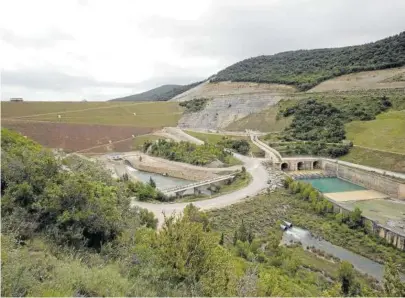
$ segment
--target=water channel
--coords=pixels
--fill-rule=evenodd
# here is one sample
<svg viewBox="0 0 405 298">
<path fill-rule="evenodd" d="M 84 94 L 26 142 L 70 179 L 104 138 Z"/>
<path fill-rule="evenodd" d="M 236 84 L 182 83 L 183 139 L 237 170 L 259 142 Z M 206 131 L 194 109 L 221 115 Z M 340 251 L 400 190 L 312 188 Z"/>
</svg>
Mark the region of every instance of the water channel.
<svg viewBox="0 0 405 298">
<path fill-rule="evenodd" d="M 352 252 L 339 246 L 337 246 L 327 241 L 313 237 L 309 231 L 296 227 L 292 227 L 285 231 L 283 235 L 282 242 L 283 244 L 287 245 L 292 242 L 296 242 L 300 241 L 303 247 L 312 246 L 334 256 L 338 258 L 349 262 L 359 271 L 363 273 L 366 273 L 380 281 L 383 279 L 384 270 L 384 266 L 367 258 Z M 403 274 L 401 277 L 403 280 L 405 277 Z"/>
<path fill-rule="evenodd" d="M 129 166 L 126 166 L 127 171 L 133 175 L 142 182 L 146 183 L 150 182 L 149 181 L 151 177 L 155 182 L 158 189 L 162 189 L 169 188 L 182 185 L 187 185 L 192 183 L 195 181 L 186 180 L 168 176 L 165 176 L 160 174 L 142 171 Z"/>
</svg>

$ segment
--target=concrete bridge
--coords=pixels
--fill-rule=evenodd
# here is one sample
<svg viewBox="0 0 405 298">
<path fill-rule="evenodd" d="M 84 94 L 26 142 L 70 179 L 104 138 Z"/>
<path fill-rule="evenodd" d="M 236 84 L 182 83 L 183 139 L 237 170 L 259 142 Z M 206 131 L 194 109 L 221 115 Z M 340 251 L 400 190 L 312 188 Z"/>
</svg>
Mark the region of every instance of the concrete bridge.
<svg viewBox="0 0 405 298">
<path fill-rule="evenodd" d="M 282 159 L 282 157 L 278 151 L 273 148 L 272 148 L 260 140 L 255 132 L 251 131 L 246 131 L 249 133 L 251 141 L 258 147 L 264 151 L 265 153 L 265 157 L 271 159 L 273 163 L 281 163 Z"/>
<path fill-rule="evenodd" d="M 196 195 L 201 193 L 200 187 L 204 186 L 209 185 L 209 186 L 223 181 L 231 181 L 235 178 L 235 174 L 231 174 L 229 175 L 225 175 L 206 180 L 202 181 L 195 182 L 187 185 L 182 185 L 170 188 L 164 189 L 161 190 L 162 193 L 166 195 L 171 195 L 175 194 L 177 197 L 181 197 L 184 193 L 186 191 L 192 189 L 194 189 L 194 194 L 197 194 Z"/>
<path fill-rule="evenodd" d="M 265 152 L 265 157 L 271 160 L 273 164 L 273 167 L 286 171 L 309 170 L 317 169 L 321 169 L 321 162 L 322 158 L 316 157 L 299 157 L 301 156 L 294 157 L 290 157 L 286 158 L 282 157 L 280 153 L 276 150 L 260 140 L 255 132 L 251 131 L 247 131 L 249 134 L 252 142 L 261 149 Z"/>
<path fill-rule="evenodd" d="M 280 164 L 280 169 L 284 171 L 290 171 L 309 170 L 322 169 L 322 157 L 304 157 L 299 156 L 295 157 L 291 157 L 283 158 Z"/>
</svg>

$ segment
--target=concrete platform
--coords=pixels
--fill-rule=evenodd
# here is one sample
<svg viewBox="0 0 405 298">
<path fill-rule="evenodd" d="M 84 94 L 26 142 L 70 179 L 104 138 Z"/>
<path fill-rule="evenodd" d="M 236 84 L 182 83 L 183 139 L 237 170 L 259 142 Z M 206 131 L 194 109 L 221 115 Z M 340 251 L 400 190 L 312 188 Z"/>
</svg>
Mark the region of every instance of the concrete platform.
<svg viewBox="0 0 405 298">
<path fill-rule="evenodd" d="M 331 193 L 324 193 L 325 196 L 337 202 L 354 201 L 368 200 L 377 199 L 384 199 L 389 197 L 388 195 L 372 190 L 358 190 L 356 191 L 339 192 Z"/>
</svg>

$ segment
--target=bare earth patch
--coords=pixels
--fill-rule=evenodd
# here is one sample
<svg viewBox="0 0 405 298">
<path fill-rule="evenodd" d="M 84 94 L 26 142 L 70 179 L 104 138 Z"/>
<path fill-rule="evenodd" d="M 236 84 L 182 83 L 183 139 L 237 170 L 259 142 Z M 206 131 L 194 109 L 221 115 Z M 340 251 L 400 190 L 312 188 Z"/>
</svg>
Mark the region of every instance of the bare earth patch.
<svg viewBox="0 0 405 298">
<path fill-rule="evenodd" d="M 69 152 L 82 150 L 98 146 L 90 151 L 95 152 L 102 152 L 115 151 L 114 143 L 120 140 L 129 139 L 128 146 L 133 146 L 132 135 L 136 136 L 141 134 L 145 134 L 151 132 L 153 128 L 137 128 L 125 126 L 94 125 L 84 124 L 72 124 L 49 122 L 37 122 L 21 120 L 6 120 L 2 119 L 2 127 L 10 128 L 19 132 L 24 135 L 33 139 L 42 145 L 49 148 L 60 148 Z M 125 150 L 124 141 L 122 145 L 118 143 L 121 151 L 129 151 L 128 148 Z M 105 146 L 99 146 L 104 144 L 108 144 Z"/>
<path fill-rule="evenodd" d="M 359 90 L 368 89 L 375 89 L 398 88 L 405 88 L 405 81 L 398 79 L 402 77 L 405 73 L 405 66 L 400 68 L 396 68 L 372 71 L 367 71 L 361 72 L 340 76 L 336 78 L 325 81 L 308 91 L 309 92 L 341 91 Z"/>
</svg>

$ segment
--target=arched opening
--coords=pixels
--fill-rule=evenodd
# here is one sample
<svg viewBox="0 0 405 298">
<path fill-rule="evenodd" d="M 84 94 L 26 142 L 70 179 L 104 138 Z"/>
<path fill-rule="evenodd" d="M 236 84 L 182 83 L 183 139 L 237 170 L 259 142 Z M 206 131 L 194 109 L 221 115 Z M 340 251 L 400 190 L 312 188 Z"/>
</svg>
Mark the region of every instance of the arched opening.
<svg viewBox="0 0 405 298">
<path fill-rule="evenodd" d="M 281 170 L 284 171 L 288 170 L 289 168 L 289 167 L 288 163 L 285 162 L 281 164 Z"/>
<path fill-rule="evenodd" d="M 320 169 L 321 168 L 320 163 L 319 161 L 314 161 L 313 164 L 313 169 Z"/>
<path fill-rule="evenodd" d="M 303 162 L 298 162 L 297 165 L 297 169 L 299 170 L 303 170 L 304 169 L 304 165 Z"/>
</svg>

